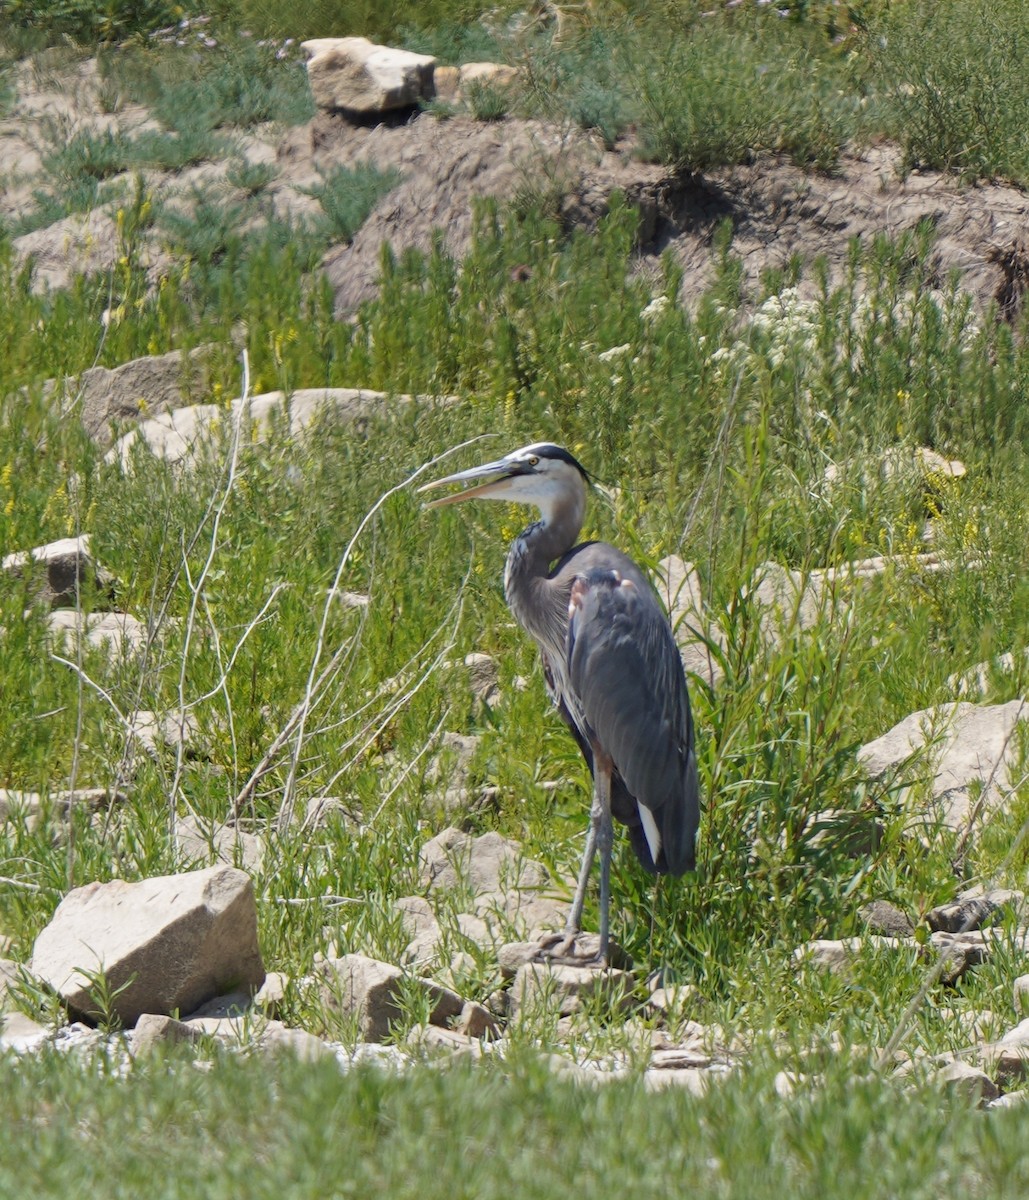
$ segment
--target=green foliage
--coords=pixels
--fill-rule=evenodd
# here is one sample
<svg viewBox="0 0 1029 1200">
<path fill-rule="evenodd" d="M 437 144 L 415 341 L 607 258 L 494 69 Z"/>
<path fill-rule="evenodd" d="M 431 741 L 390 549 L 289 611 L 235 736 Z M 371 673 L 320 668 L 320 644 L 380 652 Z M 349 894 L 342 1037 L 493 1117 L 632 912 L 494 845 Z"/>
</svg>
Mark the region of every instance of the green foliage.
<svg viewBox="0 0 1029 1200">
<path fill-rule="evenodd" d="M 508 89 L 482 81 L 471 81 L 466 90 L 466 99 L 473 116 L 477 120 L 487 122 L 502 120 L 509 112 L 511 101 Z"/>
<path fill-rule="evenodd" d="M 279 168 L 272 162 L 251 162 L 242 157 L 232 162 L 226 172 L 227 182 L 252 197 L 257 195 L 270 185 L 279 175 Z"/>
<path fill-rule="evenodd" d="M 65 37 L 86 45 L 116 42 L 175 23 L 183 13 L 183 5 L 164 0 L 81 0 L 0 0 L 0 27 L 9 24 L 17 28 L 33 28 L 43 33 L 51 43 Z"/>
<path fill-rule="evenodd" d="M 834 167 L 844 142 L 856 132 L 856 96 L 841 93 L 843 70 L 804 29 L 777 19 L 774 11 L 754 20 L 698 22 L 681 38 L 667 39 L 658 46 L 643 45 L 636 56 L 634 76 L 641 80 L 640 133 L 642 156 L 683 169 L 700 170 L 743 162 L 760 151 L 788 153 L 799 163 L 825 170 Z M 649 52 L 653 55 L 652 65 L 638 55 Z"/>
<path fill-rule="evenodd" d="M 1016 0 L 993 3 L 943 0 L 939 3 L 895 5 L 875 28 L 871 43 L 881 84 L 888 101 L 887 130 L 903 144 L 909 165 L 953 170 L 968 178 L 1006 177 L 1025 185 L 1029 180 L 1029 147 L 1024 131 L 1029 127 L 1029 79 L 1024 67 L 1029 49 L 1029 10 Z"/>
<path fill-rule="evenodd" d="M 411 44 L 417 34 L 428 38 L 444 37 L 448 45 L 489 46 L 477 28 L 479 18 L 488 13 L 499 23 L 519 7 L 513 0 L 503 0 L 499 5 L 491 0 L 389 0 L 385 3 L 374 0 L 311 0 L 299 14 L 295 7 L 278 0 L 239 0 L 236 9 L 241 26 L 263 37 L 293 37 L 298 40 L 326 36 L 329 30 L 333 36 L 361 35 L 374 39 L 403 37 L 404 43 L 414 49 L 421 49 L 419 44 Z"/>
<path fill-rule="evenodd" d="M 324 212 L 324 231 L 332 241 L 349 242 L 381 198 L 388 194 L 401 180 L 401 174 L 394 169 L 380 170 L 371 163 L 362 163 L 352 168 L 344 167 L 333 168 L 324 174 L 322 183 L 310 189 L 310 193 L 318 200 Z"/>
</svg>

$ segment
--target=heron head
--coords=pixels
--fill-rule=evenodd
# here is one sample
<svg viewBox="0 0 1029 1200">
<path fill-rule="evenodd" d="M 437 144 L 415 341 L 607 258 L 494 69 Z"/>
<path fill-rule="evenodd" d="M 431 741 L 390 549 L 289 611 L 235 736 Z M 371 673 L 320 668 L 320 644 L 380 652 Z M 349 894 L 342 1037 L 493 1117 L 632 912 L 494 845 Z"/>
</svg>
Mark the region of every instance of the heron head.
<svg viewBox="0 0 1029 1200">
<path fill-rule="evenodd" d="M 438 507 L 476 498 L 534 505 L 539 508 L 545 520 L 558 508 L 566 503 L 583 503 L 590 477 L 582 466 L 566 449 L 550 443 L 535 443 L 517 450 L 501 459 L 450 475 L 423 486 L 419 492 L 450 484 L 484 481 L 453 494 L 428 502 L 426 507 Z"/>
</svg>

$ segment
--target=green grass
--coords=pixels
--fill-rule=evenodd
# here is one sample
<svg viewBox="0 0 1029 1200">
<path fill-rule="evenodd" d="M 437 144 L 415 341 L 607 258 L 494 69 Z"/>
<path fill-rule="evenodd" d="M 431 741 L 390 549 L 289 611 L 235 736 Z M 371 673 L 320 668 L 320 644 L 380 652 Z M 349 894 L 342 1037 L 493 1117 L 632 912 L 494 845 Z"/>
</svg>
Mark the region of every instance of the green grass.
<svg viewBox="0 0 1029 1200">
<path fill-rule="evenodd" d="M 399 1079 L 370 1068 L 341 1077 L 334 1063 L 308 1067 L 286 1060 L 266 1064 L 216 1055 L 216 1069 L 200 1074 L 177 1056 L 136 1065 L 128 1078 L 59 1058 L 0 1068 L 5 1085 L 0 1110 L 11 1135 L 0 1150 L 0 1186 L 44 1197 L 66 1195 L 69 1186 L 84 1186 L 117 1200 L 146 1192 L 158 1199 L 183 1195 L 277 1197 L 452 1197 L 552 1197 L 584 1189 L 620 1189 L 641 1196 L 664 1196 L 685 1186 L 700 1198 L 745 1194 L 753 1200 L 904 1196 L 916 1200 L 950 1194 L 1017 1200 L 1029 1185 L 1024 1152 L 1025 1111 L 994 1113 L 986 1121 L 964 1104 L 830 1072 L 826 1086 L 783 1099 L 763 1072 L 718 1085 L 702 1100 L 676 1089 L 648 1095 L 634 1079 L 591 1088 L 555 1079 L 541 1062 L 521 1055 L 501 1069 L 422 1070 Z"/>
</svg>

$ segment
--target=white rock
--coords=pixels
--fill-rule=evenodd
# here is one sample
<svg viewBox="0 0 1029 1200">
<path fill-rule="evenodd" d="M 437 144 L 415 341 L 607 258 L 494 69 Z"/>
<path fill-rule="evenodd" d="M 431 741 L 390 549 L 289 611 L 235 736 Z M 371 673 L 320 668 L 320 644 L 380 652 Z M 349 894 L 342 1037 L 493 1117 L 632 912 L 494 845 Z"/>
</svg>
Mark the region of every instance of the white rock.
<svg viewBox="0 0 1029 1200">
<path fill-rule="evenodd" d="M 193 866 L 199 864 L 208 865 L 216 861 L 239 866 L 244 870 L 255 871 L 260 870 L 265 854 L 265 845 L 262 838 L 235 827 L 224 825 L 205 825 L 195 818 L 189 816 L 177 819 L 175 833 L 183 864 Z"/>
<path fill-rule="evenodd" d="M 668 555 L 657 564 L 655 581 L 658 593 L 667 611 L 686 671 L 698 676 L 714 686 L 721 680 L 722 671 L 705 638 L 724 648 L 725 636 L 722 630 L 705 615 L 699 575 L 693 563 L 685 561 L 676 555 Z"/>
<path fill-rule="evenodd" d="M 1005 704 L 989 706 L 960 703 L 923 710 L 911 714 L 879 738 L 861 748 L 858 757 L 871 779 L 879 779 L 896 771 L 901 782 L 925 781 L 940 806 L 942 819 L 951 828 L 960 829 L 969 815 L 972 784 L 987 786 L 986 811 L 994 808 L 1006 789 L 1011 788 L 1010 766 L 1016 762 L 1019 740 L 1013 736 L 1015 725 L 1027 715 L 1021 700 Z M 924 761 L 916 765 L 907 760 L 924 750 Z"/>
<path fill-rule="evenodd" d="M 302 48 L 308 56 L 307 72 L 315 103 L 319 108 L 361 114 L 372 114 L 410 107 L 433 97 L 433 72 L 437 61 L 433 57 L 375 44 L 363 37 L 313 39 L 302 43 Z"/>
<path fill-rule="evenodd" d="M 0 1015 L 0 1050 L 8 1049 L 18 1053 L 26 1053 L 38 1049 L 52 1037 L 51 1031 L 19 1012 Z"/>
<path fill-rule="evenodd" d="M 955 1093 L 968 1100 L 980 1103 L 993 1100 L 999 1095 L 999 1088 L 985 1072 L 959 1060 L 949 1063 L 932 1074 L 933 1081 L 947 1091 Z"/>
<path fill-rule="evenodd" d="M 669 1088 L 680 1088 L 694 1095 L 701 1096 L 706 1095 L 713 1077 L 710 1071 L 695 1068 L 675 1069 L 648 1068 L 644 1073 L 644 1086 L 647 1091 L 659 1091 Z"/>
<path fill-rule="evenodd" d="M 302 441 L 319 418 L 346 423 L 356 423 L 383 406 L 390 397 L 384 392 L 347 388 L 297 389 L 288 395 L 282 391 L 260 394 L 245 401 L 239 397 L 227 405 L 207 404 L 182 407 L 142 422 L 119 439 L 106 454 L 105 461 L 120 464 L 123 470 L 130 471 L 137 446 L 145 447 L 156 457 L 186 468 L 195 466 L 228 442 L 238 422 L 247 443 L 267 440 L 284 416 L 290 437 Z M 400 404 L 410 403 L 411 396 L 392 397 Z"/>
<path fill-rule="evenodd" d="M 133 884 L 118 880 L 79 887 L 63 898 L 51 921 L 36 940 L 30 970 L 57 993 L 73 1012 L 100 1015 L 93 985 L 87 975 L 102 973 L 111 994 L 110 1009 L 125 1025 L 132 1025 L 141 1013 L 168 1014 L 176 1010 L 188 1012 L 233 984 L 257 990 L 265 978 L 257 940 L 256 907 L 250 877 L 226 865 L 201 871 L 151 878 Z"/>
<path fill-rule="evenodd" d="M 18 982 L 19 976 L 19 965 L 14 961 L 0 958 L 0 1014 L 4 1011 L 7 1006 L 8 997 Z"/>
<path fill-rule="evenodd" d="M 357 1021 L 362 1041 L 382 1043 L 389 1035 L 393 1024 L 402 1017 L 402 999 L 406 988 L 420 990 L 431 1005 L 430 1023 L 443 1025 L 460 1015 L 465 1002 L 455 993 L 430 981 L 406 974 L 396 967 L 358 954 L 350 954 L 341 958 L 324 960 L 316 966 L 316 972 L 320 979 L 322 998 L 329 1007 Z"/>
<path fill-rule="evenodd" d="M 421 878 L 430 891 L 450 891 L 462 886 L 468 887 L 476 895 L 496 892 L 502 888 L 537 889 L 549 883 L 549 874 L 542 864 L 526 858 L 517 844 L 492 831 L 475 839 L 455 828 L 448 828 L 422 846 L 419 856 Z"/>
<path fill-rule="evenodd" d="M 511 988 L 510 1001 L 514 1013 L 541 1007 L 566 1017 L 578 1011 L 586 1001 L 598 996 L 603 997 L 605 1006 L 616 1011 L 622 1011 L 632 1005 L 635 979 L 629 972 L 611 969 L 555 964 L 547 962 L 530 962 L 519 968 Z"/>
<path fill-rule="evenodd" d="M 58 609 L 49 614 L 47 621 L 49 630 L 57 650 L 73 651 L 79 639 L 84 636 L 87 645 L 103 650 L 109 655 L 116 658 L 128 657 L 144 648 L 147 643 L 148 634 L 145 624 L 129 614 L 116 612 L 84 614 L 70 609 Z"/>
<path fill-rule="evenodd" d="M 1003 1035 L 1000 1040 L 1004 1045 L 1025 1046 L 1029 1047 L 1029 1018 L 1026 1018 L 1013 1028 Z"/>
</svg>

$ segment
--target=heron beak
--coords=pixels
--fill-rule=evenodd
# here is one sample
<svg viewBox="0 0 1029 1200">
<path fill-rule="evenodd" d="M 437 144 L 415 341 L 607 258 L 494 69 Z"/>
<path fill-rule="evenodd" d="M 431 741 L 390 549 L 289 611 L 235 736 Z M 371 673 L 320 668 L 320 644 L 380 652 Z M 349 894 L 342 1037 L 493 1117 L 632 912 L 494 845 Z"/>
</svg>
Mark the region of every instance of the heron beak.
<svg viewBox="0 0 1029 1200">
<path fill-rule="evenodd" d="M 488 481 L 448 496 L 426 502 L 426 508 L 434 508 L 460 502 L 477 497 L 491 496 L 498 487 L 520 473 L 517 467 L 502 459 L 447 476 L 422 486 L 418 490 L 419 494 L 444 485 L 467 482 L 480 479 L 487 479 Z"/>
</svg>

